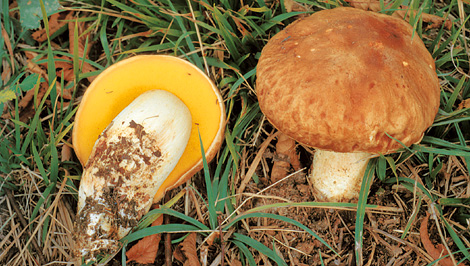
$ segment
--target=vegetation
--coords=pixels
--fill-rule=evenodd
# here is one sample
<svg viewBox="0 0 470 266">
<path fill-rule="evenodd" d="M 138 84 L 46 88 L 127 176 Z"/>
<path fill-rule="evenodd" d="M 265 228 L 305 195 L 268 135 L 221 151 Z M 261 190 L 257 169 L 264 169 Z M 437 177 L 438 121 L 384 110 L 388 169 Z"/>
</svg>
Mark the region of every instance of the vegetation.
<svg viewBox="0 0 470 266">
<path fill-rule="evenodd" d="M 256 66 L 261 50 L 271 36 L 299 17 L 316 11 L 355 3 L 347 1 L 273 0 L 232 1 L 190 0 L 157 1 L 145 0 L 120 1 L 116 0 L 45 0 L 33 1 L 1 1 L 0 7 L 2 35 L 0 39 L 1 79 L 0 104 L 0 265 L 62 265 L 71 261 L 72 233 L 76 209 L 77 189 L 82 167 L 73 154 L 71 136 L 75 112 L 86 87 L 103 69 L 124 58 L 139 54 L 169 54 L 189 60 L 209 75 L 221 91 L 225 100 L 227 117 L 225 141 L 219 155 L 185 186 L 168 194 L 162 207 L 146 215 L 137 229 L 123 240 L 123 251 L 109 261 L 109 265 L 132 265 L 136 262 L 127 262 L 125 251 L 145 236 L 163 233 L 168 240 L 161 242 L 155 264 L 164 264 L 168 248 L 177 250 L 191 232 L 196 232 L 197 256 L 206 265 L 218 260 L 233 265 L 435 265 L 469 264 L 470 260 L 470 170 L 470 97 L 468 33 L 470 6 L 463 1 L 398 0 L 387 6 L 382 0 L 375 3 L 376 11 L 390 14 L 399 9 L 403 11 L 435 59 L 441 86 L 441 106 L 434 123 L 420 143 L 398 153 L 379 157 L 369 164 L 358 203 L 331 203 L 315 202 L 305 177 L 309 169 L 293 171 L 279 182 L 271 183 L 269 173 L 276 156 L 276 131 L 263 117 L 256 100 Z M 298 144 L 297 149 L 303 167 L 310 166 L 312 149 Z M 166 216 L 163 226 L 147 227 L 162 214 Z M 174 265 L 183 264 L 175 259 Z"/>
</svg>

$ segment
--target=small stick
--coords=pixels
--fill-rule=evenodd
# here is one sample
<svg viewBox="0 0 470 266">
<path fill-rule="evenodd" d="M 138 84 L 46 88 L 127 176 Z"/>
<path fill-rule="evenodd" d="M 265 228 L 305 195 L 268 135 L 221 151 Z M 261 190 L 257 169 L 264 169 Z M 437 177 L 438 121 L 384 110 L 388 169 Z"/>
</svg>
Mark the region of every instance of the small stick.
<svg viewBox="0 0 470 266">
<path fill-rule="evenodd" d="M 164 236 L 165 256 L 165 262 L 166 266 L 171 266 L 172 264 L 172 252 L 171 241 L 171 237 L 169 233 L 166 233 Z M 168 215 L 164 215 L 164 224 L 169 224 L 170 220 Z M 169 193 L 166 193 L 165 198 L 165 202 L 167 202 L 170 200 L 170 196 Z"/>
<path fill-rule="evenodd" d="M 14 197 L 13 193 L 10 189 L 4 188 L 4 190 L 13 208 L 17 214 L 17 216 L 22 226 L 22 227 L 26 228 L 28 227 L 28 223 L 27 222 L 24 218 L 21 211 L 18 206 Z M 45 258 L 44 258 L 41 250 L 36 240 L 31 234 L 30 230 L 25 230 L 31 238 L 33 247 L 36 251 L 38 255 L 39 264 L 41 265 L 45 264 Z"/>
<path fill-rule="evenodd" d="M 221 243 L 221 266 L 224 266 L 225 257 L 224 256 L 224 249 L 225 249 L 223 233 L 222 228 L 222 217 L 219 216 L 217 220 L 218 220 L 219 228 L 219 235 Z"/>
</svg>

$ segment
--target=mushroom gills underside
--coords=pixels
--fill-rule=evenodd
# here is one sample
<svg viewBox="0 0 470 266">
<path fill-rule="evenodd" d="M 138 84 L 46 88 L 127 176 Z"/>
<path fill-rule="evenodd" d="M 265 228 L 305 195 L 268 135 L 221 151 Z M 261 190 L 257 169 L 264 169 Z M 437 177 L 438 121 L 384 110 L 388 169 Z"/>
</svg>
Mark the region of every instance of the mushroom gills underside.
<svg viewBox="0 0 470 266">
<path fill-rule="evenodd" d="M 319 200 L 334 202 L 338 202 L 354 200 L 358 198 L 363 177 L 368 163 L 373 154 L 364 152 L 344 153 L 316 149 L 312 165 L 312 170 L 310 175 L 310 179 Z"/>
<path fill-rule="evenodd" d="M 86 261 L 94 260 L 98 254 L 111 254 L 119 250 L 120 246 L 119 240 L 130 232 L 138 223 L 142 216 L 148 212 L 158 189 L 176 165 L 184 151 L 189 139 L 192 123 L 190 111 L 180 99 L 171 93 L 161 90 L 153 90 L 144 93 L 138 97 L 118 115 L 99 137 L 94 146 L 90 158 L 85 166 L 80 184 L 77 219 L 75 223 L 74 237 L 75 243 L 75 256 L 84 257 Z"/>
</svg>

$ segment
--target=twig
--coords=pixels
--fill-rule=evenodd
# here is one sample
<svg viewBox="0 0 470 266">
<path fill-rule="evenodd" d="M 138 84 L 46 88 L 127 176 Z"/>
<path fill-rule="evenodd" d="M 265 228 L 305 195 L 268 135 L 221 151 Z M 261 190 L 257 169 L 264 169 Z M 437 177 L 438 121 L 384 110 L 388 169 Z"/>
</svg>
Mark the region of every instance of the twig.
<svg viewBox="0 0 470 266">
<path fill-rule="evenodd" d="M 402 239 L 394 236 L 384 231 L 377 228 L 372 228 L 372 230 L 387 237 L 388 238 L 393 240 L 399 243 L 407 246 L 414 250 L 417 255 L 422 255 L 422 256 L 428 263 L 433 261 L 434 260 L 427 252 L 420 248 L 416 245 Z"/>
<path fill-rule="evenodd" d="M 237 199 L 238 202 L 241 198 L 241 195 L 245 188 L 247 184 L 248 184 L 256 170 L 263 156 L 264 152 L 269 145 L 272 140 L 280 134 L 279 130 L 278 132 L 275 133 L 270 135 L 260 146 L 259 150 L 246 174 L 243 178 L 239 187 L 236 194 L 240 195 Z"/>
<path fill-rule="evenodd" d="M 4 186 L 4 190 L 13 208 L 17 214 L 17 216 L 22 226 L 22 227 L 26 228 L 28 227 L 28 223 L 27 222 L 24 218 L 22 213 L 17 204 L 12 191 L 5 187 Z M 32 241 L 31 242 L 32 245 L 38 255 L 39 265 L 43 265 L 46 261 L 38 244 L 35 238 L 34 238 L 29 230 L 26 230 L 27 234 L 31 237 Z"/>
<path fill-rule="evenodd" d="M 218 218 L 219 228 L 219 236 L 221 243 L 221 266 L 224 266 L 225 256 L 224 251 L 225 247 L 223 234 L 221 220 L 222 220 L 222 216 L 221 218 L 220 216 L 216 218 Z"/>
<path fill-rule="evenodd" d="M 165 265 L 167 266 L 171 266 L 172 264 L 172 254 L 171 239 L 171 235 L 168 233 L 167 232 L 164 236 L 164 242 L 165 250 L 164 248 L 165 258 Z M 164 224 L 169 224 L 169 217 L 168 215 L 164 215 Z M 170 198 L 170 194 L 168 193 L 166 193 L 165 198 L 165 202 L 168 202 Z"/>
</svg>

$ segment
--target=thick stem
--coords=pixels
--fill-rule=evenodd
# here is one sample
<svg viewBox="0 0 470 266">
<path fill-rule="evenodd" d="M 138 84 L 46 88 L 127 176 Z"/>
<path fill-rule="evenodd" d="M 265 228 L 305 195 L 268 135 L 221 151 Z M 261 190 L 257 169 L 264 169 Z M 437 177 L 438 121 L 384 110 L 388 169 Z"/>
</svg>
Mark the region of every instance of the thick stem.
<svg viewBox="0 0 470 266">
<path fill-rule="evenodd" d="M 312 166 L 312 171 L 310 176 L 312 184 L 319 200 L 336 202 L 353 200 L 358 198 L 362 180 L 366 167 L 371 156 L 371 154 L 362 152 L 354 153 L 342 153 L 320 150 L 316 150 Z"/>
<path fill-rule="evenodd" d="M 153 200 L 154 195 L 173 169 L 180 158 L 188 142 L 192 125 L 190 112 L 183 102 L 171 93 L 159 90 L 146 92 L 137 98 L 115 118 L 108 128 L 102 133 L 96 142 L 91 155 L 86 165 L 80 182 L 77 220 L 75 224 L 75 255 L 85 257 L 85 261 L 94 260 L 99 253 L 112 254 L 120 248 L 119 240 L 130 232 L 144 214 L 148 212 Z"/>
</svg>

